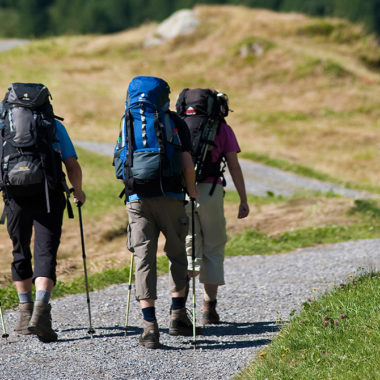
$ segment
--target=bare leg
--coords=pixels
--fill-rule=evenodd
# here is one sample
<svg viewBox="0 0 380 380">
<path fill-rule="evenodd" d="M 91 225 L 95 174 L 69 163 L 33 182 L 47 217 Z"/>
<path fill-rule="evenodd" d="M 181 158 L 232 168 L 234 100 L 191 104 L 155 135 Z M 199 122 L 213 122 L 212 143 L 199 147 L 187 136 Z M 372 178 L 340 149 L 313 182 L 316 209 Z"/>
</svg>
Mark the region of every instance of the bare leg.
<svg viewBox="0 0 380 380">
<path fill-rule="evenodd" d="M 14 281 L 14 284 L 18 293 L 20 293 L 32 291 L 32 278 L 28 278 L 28 279 L 20 281 Z"/>
<path fill-rule="evenodd" d="M 35 280 L 35 284 L 36 290 L 47 290 L 51 294 L 54 286 L 54 284 L 53 280 L 47 277 L 37 277 Z"/>
<path fill-rule="evenodd" d="M 217 297 L 218 285 L 212 284 L 204 284 L 204 300 L 207 301 L 214 301 Z"/>
</svg>

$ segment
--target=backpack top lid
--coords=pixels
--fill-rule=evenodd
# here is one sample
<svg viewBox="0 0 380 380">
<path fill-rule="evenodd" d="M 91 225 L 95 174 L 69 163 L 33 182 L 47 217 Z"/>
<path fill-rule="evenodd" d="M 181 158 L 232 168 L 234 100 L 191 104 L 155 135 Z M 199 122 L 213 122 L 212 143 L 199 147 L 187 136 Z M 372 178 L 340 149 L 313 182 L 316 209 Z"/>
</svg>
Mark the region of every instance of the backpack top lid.
<svg viewBox="0 0 380 380">
<path fill-rule="evenodd" d="M 47 87 L 42 84 L 32 83 L 12 83 L 8 88 L 8 93 L 6 97 L 6 102 L 8 103 L 30 108 L 37 108 L 42 106 L 50 102 L 51 95 Z"/>
<path fill-rule="evenodd" d="M 176 106 L 177 111 L 181 117 L 197 116 L 200 117 L 219 117 L 223 118 L 227 116 L 229 111 L 227 94 L 214 90 L 197 88 L 193 89 L 185 88 L 180 94 L 177 101 Z"/>
<path fill-rule="evenodd" d="M 127 99 L 126 104 L 127 108 L 131 108 L 136 105 L 143 103 L 147 104 L 152 105 L 159 110 L 164 111 L 168 111 L 170 103 L 169 96 L 170 92 L 170 88 L 167 82 L 160 78 L 147 76 L 138 76 L 133 78 L 129 85 L 127 93 Z"/>
</svg>

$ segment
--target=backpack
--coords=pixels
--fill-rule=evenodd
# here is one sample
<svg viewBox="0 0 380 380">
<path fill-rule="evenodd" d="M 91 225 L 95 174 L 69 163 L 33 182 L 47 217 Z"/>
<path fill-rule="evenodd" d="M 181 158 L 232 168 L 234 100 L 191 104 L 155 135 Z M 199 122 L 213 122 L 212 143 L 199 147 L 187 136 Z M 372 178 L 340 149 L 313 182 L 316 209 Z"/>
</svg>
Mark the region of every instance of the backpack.
<svg viewBox="0 0 380 380">
<path fill-rule="evenodd" d="M 138 76 L 131 81 L 128 88 L 124 114 L 121 131 L 115 148 L 113 165 L 115 166 L 115 174 L 118 179 L 122 179 L 125 185 L 125 192 L 127 196 L 134 194 L 145 197 L 151 196 L 168 195 L 167 192 L 178 193 L 183 192 L 182 179 L 182 156 L 181 144 L 177 129 L 169 110 L 169 97 L 170 89 L 168 84 L 160 78 L 144 76 Z"/>
<path fill-rule="evenodd" d="M 56 123 L 55 118 L 62 119 L 55 116 L 50 101 L 51 96 L 49 90 L 43 84 L 25 83 L 13 83 L 9 87 L 4 99 L 1 103 L 0 124 L 0 187 L 5 198 L 10 197 L 19 197 L 34 196 L 45 192 L 47 209 L 50 213 L 49 190 L 63 189 L 62 184 L 64 180 L 64 176 L 60 154 L 54 150 L 54 144 L 58 142 L 56 138 Z"/>
<path fill-rule="evenodd" d="M 211 151 L 215 145 L 214 142 L 215 137 L 219 132 L 220 126 L 229 112 L 228 101 L 227 95 L 223 93 L 208 89 L 191 89 L 185 88 L 179 95 L 176 105 L 176 109 L 178 114 L 186 123 L 190 130 L 192 142 L 192 153 L 196 174 L 196 181 L 199 182 L 209 177 L 214 177 L 214 182 L 210 192 L 211 196 L 217 183 L 218 178 L 222 177 L 223 181 L 223 186 L 225 186 L 225 180 L 223 175 L 226 164 L 224 156 L 219 157 L 216 162 L 212 162 L 212 158 Z"/>
</svg>

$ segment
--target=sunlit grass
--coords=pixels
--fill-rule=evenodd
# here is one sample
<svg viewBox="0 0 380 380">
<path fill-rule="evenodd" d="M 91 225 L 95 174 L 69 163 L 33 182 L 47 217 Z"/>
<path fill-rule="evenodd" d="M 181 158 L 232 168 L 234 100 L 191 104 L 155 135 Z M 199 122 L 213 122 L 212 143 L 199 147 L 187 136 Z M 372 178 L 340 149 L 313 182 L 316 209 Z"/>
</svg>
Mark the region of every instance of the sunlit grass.
<svg viewBox="0 0 380 380">
<path fill-rule="evenodd" d="M 303 305 L 303 310 L 284 327 L 277 338 L 257 356 L 255 361 L 237 376 L 236 380 L 252 379 L 375 379 L 380 377 L 380 352 L 379 348 L 380 336 L 380 315 L 379 311 L 380 297 L 380 278 L 379 273 L 370 273 L 354 279 L 350 275 L 345 283 L 335 287 L 332 291 L 314 300 L 306 301 Z"/>
</svg>

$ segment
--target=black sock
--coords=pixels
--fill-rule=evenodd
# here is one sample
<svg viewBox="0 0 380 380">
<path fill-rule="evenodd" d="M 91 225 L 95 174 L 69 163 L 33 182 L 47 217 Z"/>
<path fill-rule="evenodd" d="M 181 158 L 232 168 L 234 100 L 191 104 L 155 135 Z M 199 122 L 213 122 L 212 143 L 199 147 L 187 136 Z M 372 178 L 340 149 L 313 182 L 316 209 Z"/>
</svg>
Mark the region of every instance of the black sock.
<svg viewBox="0 0 380 380">
<path fill-rule="evenodd" d="M 147 307 L 142 309 L 143 317 L 143 319 L 149 322 L 153 322 L 156 321 L 155 311 L 155 307 Z"/>
<path fill-rule="evenodd" d="M 176 310 L 181 309 L 185 307 L 185 297 L 172 297 L 172 310 Z"/>
</svg>

